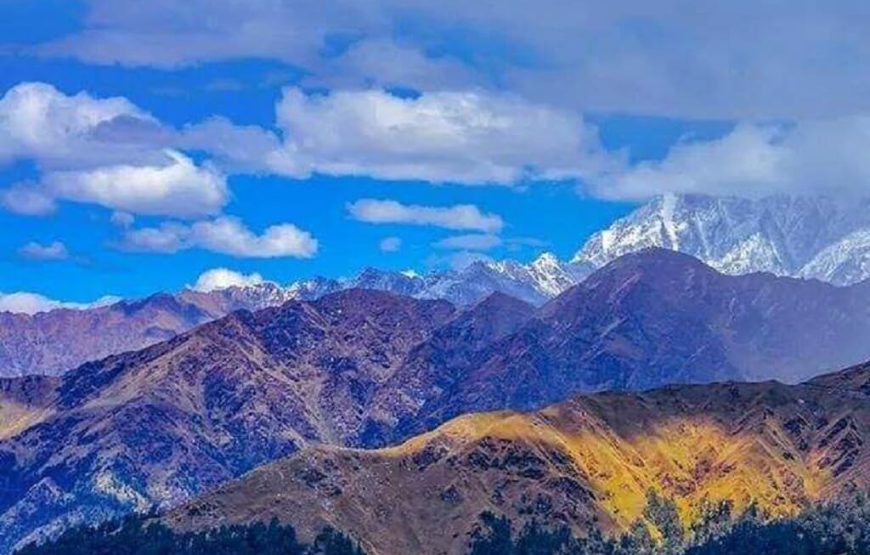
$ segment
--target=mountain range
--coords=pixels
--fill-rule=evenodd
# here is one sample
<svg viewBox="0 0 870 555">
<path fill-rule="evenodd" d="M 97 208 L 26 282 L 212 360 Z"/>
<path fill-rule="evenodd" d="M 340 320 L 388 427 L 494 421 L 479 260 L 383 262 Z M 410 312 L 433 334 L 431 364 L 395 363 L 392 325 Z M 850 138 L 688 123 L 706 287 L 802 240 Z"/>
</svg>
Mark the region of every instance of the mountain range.
<svg viewBox="0 0 870 555">
<path fill-rule="evenodd" d="M 422 299 L 443 299 L 460 306 L 473 305 L 497 291 L 539 307 L 585 279 L 593 272 L 625 254 L 656 246 L 685 253 L 726 274 L 738 275 L 764 272 L 843 285 L 855 284 L 870 277 L 870 204 L 866 201 L 847 202 L 817 197 L 768 197 L 754 200 L 693 195 L 668 195 L 654 199 L 591 237 L 569 262 L 561 261 L 554 255 L 546 252 L 527 265 L 512 261 L 478 261 L 462 270 L 421 275 L 368 268 L 352 279 L 311 278 L 283 286 L 268 282 L 203 292 L 187 289 L 175 294 L 162 293 L 144 299 L 84 310 L 62 309 L 33 315 L 0 313 L 0 377 L 36 374 L 57 375 L 91 360 L 154 344 L 238 309 L 256 310 L 292 300 L 312 300 L 337 291 L 357 288 L 381 290 Z"/>
<path fill-rule="evenodd" d="M 656 247 L 683 252 L 726 274 L 737 275 L 765 272 L 783 276 L 818 280 L 842 286 L 854 284 L 870 277 L 870 203 L 863 201 L 846 202 L 816 197 L 767 197 L 755 200 L 694 195 L 667 195 L 653 200 L 591 237 L 568 263 L 547 252 L 526 265 L 513 261 L 478 261 L 461 270 L 421 275 L 368 268 L 353 278 L 340 280 L 318 277 L 283 286 L 268 282 L 203 292 L 187 289 L 175 294 L 162 293 L 143 299 L 83 310 L 63 309 L 32 315 L 0 313 L 0 377 L 36 374 L 57 375 L 91 360 L 151 345 L 236 310 L 277 306 L 289 300 L 312 300 L 336 291 L 357 288 L 380 290 L 421 299 L 443 299 L 459 306 L 471 306 L 497 291 L 539 307 L 585 279 L 593 272 L 625 254 Z"/>
<path fill-rule="evenodd" d="M 729 277 L 688 256 L 659 248 L 621 257 L 540 308 L 498 292 L 471 306 L 457 306 L 443 300 L 423 300 L 370 289 L 343 289 L 311 301 L 294 300 L 254 312 L 241 310 L 149 347 L 90 362 L 59 377 L 35 376 L 0 381 L 0 551 L 80 522 L 92 522 L 128 511 L 172 506 L 265 464 L 315 444 L 371 448 L 387 445 L 430 430 L 459 414 L 500 409 L 537 409 L 577 393 L 610 389 L 646 389 L 671 383 L 770 378 L 793 381 L 870 358 L 870 308 L 865 305 L 868 283 L 845 287 L 766 274 Z"/>
<path fill-rule="evenodd" d="M 353 279 L 336 280 L 319 277 L 282 286 L 269 282 L 204 291 L 187 289 L 175 294 L 161 293 L 136 301 L 121 301 L 111 305 L 82 310 L 65 308 L 31 315 L 0 312 L 0 377 L 32 375 L 57 375 L 91 360 L 146 347 L 237 310 L 253 310 L 280 305 L 290 300 L 313 300 L 334 292 L 351 289 L 379 290 L 420 299 L 444 299 L 460 306 L 472 305 L 497 291 L 539 305 L 577 282 L 577 278 L 550 254 L 544 254 L 528 265 L 512 262 L 477 262 L 458 272 L 435 273 L 425 276 L 385 271 L 369 268 Z"/>
<path fill-rule="evenodd" d="M 397 446 L 375 451 L 318 446 L 264 467 L 172 511 L 163 520 L 179 530 L 206 530 L 222 525 L 278 520 L 291 523 L 308 539 L 328 525 L 345 531 L 358 540 L 370 555 L 464 554 L 484 511 L 508 516 L 518 526 L 534 521 L 566 526 L 581 538 L 596 530 L 615 535 L 644 520 L 645 497 L 650 489 L 675 502 L 681 520 L 687 528 L 699 522 L 705 510 L 727 501 L 737 515 L 752 505 L 770 516 L 789 516 L 820 501 L 870 487 L 870 364 L 791 386 L 774 383 L 673 386 L 641 394 L 607 393 L 571 399 L 530 414 L 503 412 L 466 415 Z"/>
</svg>

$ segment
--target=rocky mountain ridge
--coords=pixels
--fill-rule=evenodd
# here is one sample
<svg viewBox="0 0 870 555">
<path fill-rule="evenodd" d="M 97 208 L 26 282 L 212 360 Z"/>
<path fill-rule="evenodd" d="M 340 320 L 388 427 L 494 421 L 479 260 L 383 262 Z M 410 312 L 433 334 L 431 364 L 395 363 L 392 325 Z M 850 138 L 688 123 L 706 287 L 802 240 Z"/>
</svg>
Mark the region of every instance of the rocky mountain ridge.
<svg viewBox="0 0 870 555">
<path fill-rule="evenodd" d="M 870 323 L 863 284 L 843 289 L 819 282 L 759 275 L 737 277 L 720 274 L 687 256 L 661 249 L 620 258 L 540 309 L 504 294 L 495 294 L 474 306 L 459 308 L 443 300 L 421 300 L 362 288 L 340 291 L 312 301 L 292 301 L 255 312 L 239 311 L 150 347 L 85 364 L 59 378 L 35 377 L 0 381 L 0 539 L 0 554 L 22 540 L 37 538 L 85 519 L 94 521 L 130 510 L 176 504 L 264 464 L 315 444 L 373 447 L 390 444 L 433 428 L 459 414 L 490 409 L 536 409 L 578 392 L 608 389 L 641 389 L 670 383 L 778 376 L 797 379 L 846 360 L 870 359 Z"/>
</svg>

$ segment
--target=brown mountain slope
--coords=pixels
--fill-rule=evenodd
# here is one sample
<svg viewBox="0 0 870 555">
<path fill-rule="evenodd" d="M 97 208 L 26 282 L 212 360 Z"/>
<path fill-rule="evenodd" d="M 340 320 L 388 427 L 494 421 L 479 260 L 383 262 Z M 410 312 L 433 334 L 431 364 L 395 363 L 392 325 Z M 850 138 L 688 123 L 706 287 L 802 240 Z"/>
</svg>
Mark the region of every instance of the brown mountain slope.
<svg viewBox="0 0 870 555">
<path fill-rule="evenodd" d="M 367 451 L 325 447 L 312 448 L 261 469 L 173 511 L 166 520 L 179 529 L 203 529 L 219 524 L 279 519 L 296 524 L 308 536 L 327 524 L 349 531 L 376 555 L 462 553 L 480 512 L 487 510 L 503 513 L 520 522 L 534 518 L 566 523 L 582 535 L 592 524 L 608 532 L 623 530 L 641 515 L 646 491 L 652 487 L 676 499 L 685 521 L 691 521 L 703 500 L 731 499 L 739 511 L 753 501 L 775 514 L 793 513 L 810 502 L 835 495 L 849 484 L 870 485 L 870 364 L 795 386 L 767 383 L 671 387 L 642 394 L 603 394 L 577 398 L 535 413 L 492 413 L 463 416 L 395 448 Z"/>
<path fill-rule="evenodd" d="M 358 434 L 361 410 L 380 383 L 389 379 L 410 351 L 454 315 L 454 308 L 444 301 L 419 301 L 378 292 L 350 290 L 312 302 L 295 302 L 255 313 L 239 312 L 138 352 L 122 354 L 83 366 L 57 379 L 8 380 L 0 398 L 0 552 L 5 552 L 20 539 L 83 519 L 94 520 L 132 508 L 140 510 L 176 502 L 235 477 L 256 466 L 290 454 L 311 441 L 343 444 Z"/>
</svg>

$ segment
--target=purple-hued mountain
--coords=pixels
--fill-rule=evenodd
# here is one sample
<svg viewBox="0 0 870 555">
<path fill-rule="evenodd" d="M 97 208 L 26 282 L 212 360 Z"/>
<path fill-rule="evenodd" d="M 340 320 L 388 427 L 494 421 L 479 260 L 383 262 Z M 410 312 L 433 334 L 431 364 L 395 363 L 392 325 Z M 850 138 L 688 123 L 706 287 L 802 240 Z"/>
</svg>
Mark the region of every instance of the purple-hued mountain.
<svg viewBox="0 0 870 555">
<path fill-rule="evenodd" d="M 865 302 L 870 294 L 870 282 L 842 288 L 816 281 L 777 277 L 770 274 L 731 276 L 720 273 L 689 256 L 662 249 L 651 249 L 620 258 L 543 307 L 512 331 L 469 353 L 464 340 L 439 345 L 441 349 L 410 360 L 393 379 L 396 386 L 382 393 L 392 417 L 369 423 L 371 429 L 398 430 L 398 435 L 385 433 L 386 442 L 418 432 L 465 412 L 508 408 L 528 410 L 563 399 L 568 392 L 611 390 L 643 390 L 671 383 L 700 383 L 728 380 L 776 380 L 793 383 L 870 358 L 870 307 Z M 444 373 L 444 365 L 429 362 L 461 351 L 465 363 Z"/>
<path fill-rule="evenodd" d="M 424 276 L 368 268 L 354 279 L 342 280 L 319 278 L 295 282 L 285 287 L 271 282 L 231 287 L 205 292 L 188 289 L 176 294 L 160 294 L 136 301 L 122 301 L 115 304 L 85 309 L 59 309 L 32 315 L 0 312 L 0 377 L 31 375 L 58 375 L 83 363 L 126 351 L 137 350 L 170 338 L 203 323 L 222 317 L 237 309 L 255 310 L 280 305 L 290 300 L 313 300 L 338 291 L 357 288 L 376 290 L 422 299 L 444 299 L 460 306 L 472 305 L 497 291 L 540 305 L 576 282 L 574 275 L 552 255 L 544 254 L 528 265 L 511 262 L 477 262 L 460 271 L 435 273 Z"/>
<path fill-rule="evenodd" d="M 791 381 L 870 357 L 870 310 L 865 303 L 868 285 L 842 287 L 763 274 L 738 277 L 720 274 L 689 256 L 663 250 L 650 250 L 618 259 L 540 309 L 500 293 L 470 307 L 459 308 L 443 300 L 423 300 L 370 290 L 343 290 L 312 301 L 292 301 L 256 312 L 239 311 L 147 348 L 86 364 L 58 378 L 34 377 L 0 381 L 0 554 L 23 539 L 41 537 L 78 521 L 104 518 L 127 510 L 172 505 L 312 443 L 376 447 L 431 428 L 458 414 L 487 409 L 540 407 L 576 393 L 606 389 L 643 389 L 678 382 L 776 378 Z"/>
</svg>

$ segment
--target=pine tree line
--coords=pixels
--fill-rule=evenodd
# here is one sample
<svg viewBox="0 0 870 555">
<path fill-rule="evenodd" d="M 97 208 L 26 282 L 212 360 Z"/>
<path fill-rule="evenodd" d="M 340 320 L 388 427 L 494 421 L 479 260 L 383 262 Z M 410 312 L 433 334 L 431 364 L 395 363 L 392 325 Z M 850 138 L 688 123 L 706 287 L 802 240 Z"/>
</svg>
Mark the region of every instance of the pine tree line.
<svg viewBox="0 0 870 555">
<path fill-rule="evenodd" d="M 67 531 L 54 541 L 41 545 L 31 545 L 19 550 L 15 555 L 256 555 L 365 555 L 364 551 L 346 536 L 329 528 L 322 532 L 310 546 L 299 543 L 293 526 L 281 525 L 275 520 L 268 524 L 259 523 L 247 526 L 228 526 L 201 533 L 177 533 L 162 524 L 154 523 L 140 517 L 130 517 L 120 521 L 108 522 L 95 527 L 83 527 Z"/>
<path fill-rule="evenodd" d="M 481 525 L 472 540 L 469 555 L 788 555 L 870 555 L 870 500 L 865 492 L 853 492 L 842 500 L 817 506 L 794 518 L 772 519 L 753 506 L 734 519 L 732 505 L 728 502 L 710 503 L 702 507 L 700 517 L 689 528 L 683 525 L 674 502 L 651 491 L 648 495 L 644 518 L 636 522 L 627 533 L 616 539 L 609 539 L 594 531 L 587 537 L 577 538 L 566 528 L 548 528 L 540 523 L 533 522 L 517 532 L 508 519 L 487 513 L 481 516 Z"/>
</svg>

